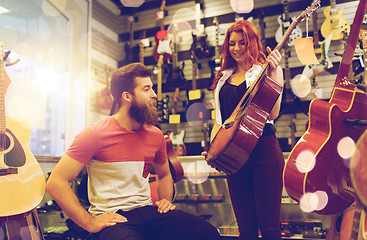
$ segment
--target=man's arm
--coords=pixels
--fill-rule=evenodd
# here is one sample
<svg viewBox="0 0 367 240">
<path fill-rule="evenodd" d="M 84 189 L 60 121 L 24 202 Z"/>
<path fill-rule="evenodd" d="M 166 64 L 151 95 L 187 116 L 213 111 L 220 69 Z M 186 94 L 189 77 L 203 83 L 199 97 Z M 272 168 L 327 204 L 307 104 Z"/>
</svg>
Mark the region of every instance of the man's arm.
<svg viewBox="0 0 367 240">
<path fill-rule="evenodd" d="M 173 196 L 173 189 L 174 185 L 169 167 L 169 165 L 168 160 L 163 163 L 164 164 L 157 163 L 153 163 L 155 169 L 158 177 L 158 191 L 159 201 L 156 202 L 156 206 L 158 207 L 158 211 L 162 213 L 166 213 L 170 210 L 174 210 L 177 206 L 173 205 L 171 201 Z"/>
<path fill-rule="evenodd" d="M 77 197 L 69 184 L 72 181 L 76 178 L 84 166 L 84 164 L 65 155 L 60 160 L 51 174 L 47 182 L 47 190 L 53 198 L 67 215 L 77 224 L 89 232 L 100 232 L 103 228 L 114 225 L 119 222 L 125 222 L 126 218 L 118 214 L 107 212 L 95 218 L 92 217 L 81 205 Z"/>
</svg>

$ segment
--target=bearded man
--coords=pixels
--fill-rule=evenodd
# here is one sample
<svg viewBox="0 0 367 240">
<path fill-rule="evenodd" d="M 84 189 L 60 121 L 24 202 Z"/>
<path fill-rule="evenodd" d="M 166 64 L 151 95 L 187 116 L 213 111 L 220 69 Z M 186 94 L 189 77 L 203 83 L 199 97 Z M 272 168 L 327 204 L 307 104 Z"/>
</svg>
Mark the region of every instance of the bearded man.
<svg viewBox="0 0 367 240">
<path fill-rule="evenodd" d="M 93 234 L 93 239 L 129 240 L 154 239 L 183 239 L 209 239 L 213 240 L 220 239 L 217 229 L 197 216 L 179 210 L 172 204 L 173 192 L 173 181 L 170 173 L 163 133 L 157 128 L 158 120 L 156 105 L 157 96 L 154 92 L 149 70 L 142 63 L 132 63 L 116 70 L 113 74 L 111 82 L 111 93 L 118 108 L 117 113 L 91 124 L 75 137 L 72 144 L 60 160 L 47 181 L 47 190 L 62 209 L 75 223 Z M 84 209 L 69 184 L 76 178 L 85 165 L 88 172 L 88 197 L 91 204 L 88 211 Z M 153 164 L 158 177 L 158 190 L 159 199 L 153 206 L 150 194 L 148 177 Z"/>
</svg>

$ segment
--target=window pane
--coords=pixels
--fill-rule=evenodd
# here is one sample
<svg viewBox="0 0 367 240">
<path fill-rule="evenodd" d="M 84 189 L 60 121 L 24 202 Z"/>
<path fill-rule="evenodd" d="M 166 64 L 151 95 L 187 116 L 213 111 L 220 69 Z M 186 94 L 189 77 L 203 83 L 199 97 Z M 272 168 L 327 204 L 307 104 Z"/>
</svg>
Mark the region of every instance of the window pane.
<svg viewBox="0 0 367 240">
<path fill-rule="evenodd" d="M 8 11 L 0 11 L 0 41 L 5 42 L 5 48 L 11 51 L 5 70 L 12 81 L 8 88 L 6 95 L 6 116 L 14 117 L 26 121 L 32 129 L 30 144 L 31 151 L 35 155 L 61 155 L 65 149 L 65 128 L 69 78 L 67 70 L 69 21 L 53 7 L 48 1 L 36 0 L 12 0 L 0 2 L 0 8 Z"/>
</svg>

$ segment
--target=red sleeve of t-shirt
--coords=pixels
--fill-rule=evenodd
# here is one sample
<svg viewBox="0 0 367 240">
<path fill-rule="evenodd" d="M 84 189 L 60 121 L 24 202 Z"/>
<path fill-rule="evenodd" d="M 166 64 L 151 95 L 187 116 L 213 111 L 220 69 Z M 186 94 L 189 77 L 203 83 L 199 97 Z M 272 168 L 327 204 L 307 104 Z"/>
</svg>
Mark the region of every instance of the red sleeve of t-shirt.
<svg viewBox="0 0 367 240">
<path fill-rule="evenodd" d="M 72 158 L 85 164 L 91 159 L 92 159 L 98 150 L 99 148 L 98 141 L 99 143 L 97 134 L 93 125 L 89 125 L 81 132 L 75 137 L 71 145 L 65 154 Z"/>
</svg>

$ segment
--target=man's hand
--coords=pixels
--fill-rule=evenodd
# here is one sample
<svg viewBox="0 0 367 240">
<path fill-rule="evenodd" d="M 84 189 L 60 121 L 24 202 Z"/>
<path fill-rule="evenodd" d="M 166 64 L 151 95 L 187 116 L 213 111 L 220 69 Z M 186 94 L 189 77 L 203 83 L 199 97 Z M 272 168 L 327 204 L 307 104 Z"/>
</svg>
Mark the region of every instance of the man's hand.
<svg viewBox="0 0 367 240">
<path fill-rule="evenodd" d="M 127 222 L 127 219 L 123 216 L 119 214 L 110 212 L 111 211 L 108 211 L 94 218 L 92 218 L 91 224 L 88 226 L 86 230 L 90 232 L 94 233 L 98 232 L 107 227 L 113 226 L 119 223 Z"/>
<path fill-rule="evenodd" d="M 173 210 L 177 207 L 174 205 L 169 201 L 165 199 L 161 199 L 163 200 L 156 201 L 155 204 L 158 208 L 158 212 L 162 213 L 166 213 L 170 210 Z"/>
</svg>

